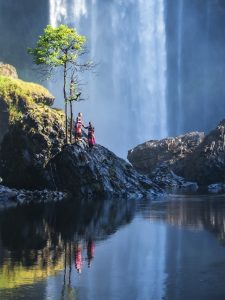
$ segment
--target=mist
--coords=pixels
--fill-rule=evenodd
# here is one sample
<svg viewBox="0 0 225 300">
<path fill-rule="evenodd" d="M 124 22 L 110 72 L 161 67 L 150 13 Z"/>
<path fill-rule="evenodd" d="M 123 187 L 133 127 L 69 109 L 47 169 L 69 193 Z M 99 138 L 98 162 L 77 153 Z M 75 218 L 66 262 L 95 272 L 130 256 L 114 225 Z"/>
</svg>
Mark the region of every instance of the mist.
<svg viewBox="0 0 225 300">
<path fill-rule="evenodd" d="M 85 74 L 83 80 L 83 97 L 87 99 L 74 106 L 75 114 L 82 110 L 86 124 L 90 120 L 95 124 L 97 142 L 109 148 L 119 155 L 125 158 L 128 150 L 138 144 L 151 139 L 158 139 L 171 135 L 175 135 L 195 130 L 208 131 L 214 127 L 225 116 L 225 91 L 223 74 L 225 69 L 225 4 L 223 0 L 218 1 L 202 0 L 197 1 L 181 0 L 164 0 L 157 1 L 149 0 L 127 1 L 115 0 L 109 1 L 97 0 L 93 1 L 73 0 L 26 1 L 7 1 L 0 0 L 0 31 L 1 35 L 0 46 L 0 61 L 13 64 L 17 68 L 20 78 L 30 81 L 41 81 L 32 64 L 31 59 L 26 53 L 26 48 L 32 46 L 47 24 L 57 25 L 63 23 L 76 27 L 79 33 L 87 35 L 90 58 L 97 63 L 96 73 Z M 57 78 L 50 83 L 45 83 L 56 97 L 55 106 L 63 108 L 62 89 Z"/>
</svg>

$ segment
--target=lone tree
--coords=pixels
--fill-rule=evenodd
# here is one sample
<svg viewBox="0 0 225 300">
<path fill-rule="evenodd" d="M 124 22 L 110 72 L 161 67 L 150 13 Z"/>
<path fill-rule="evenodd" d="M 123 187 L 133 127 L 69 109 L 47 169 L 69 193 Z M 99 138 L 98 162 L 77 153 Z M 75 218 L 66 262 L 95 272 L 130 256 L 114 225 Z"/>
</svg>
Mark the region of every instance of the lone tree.
<svg viewBox="0 0 225 300">
<path fill-rule="evenodd" d="M 70 89 L 69 85 L 67 81 L 71 79 L 76 72 L 88 70 L 93 68 L 93 63 L 89 61 L 82 61 L 80 57 L 86 54 L 86 40 L 85 36 L 79 35 L 76 30 L 65 25 L 61 25 L 55 28 L 49 25 L 44 29 L 44 34 L 40 36 L 38 40 L 35 48 L 29 48 L 28 53 L 32 55 L 34 63 L 43 67 L 43 71 L 45 76 L 51 77 L 56 69 L 61 68 L 63 72 L 63 91 L 65 108 L 66 126 L 66 144 L 68 141 L 68 112 L 67 107 L 68 101 L 71 101 L 71 94 L 68 98 L 68 94 L 70 94 Z"/>
</svg>

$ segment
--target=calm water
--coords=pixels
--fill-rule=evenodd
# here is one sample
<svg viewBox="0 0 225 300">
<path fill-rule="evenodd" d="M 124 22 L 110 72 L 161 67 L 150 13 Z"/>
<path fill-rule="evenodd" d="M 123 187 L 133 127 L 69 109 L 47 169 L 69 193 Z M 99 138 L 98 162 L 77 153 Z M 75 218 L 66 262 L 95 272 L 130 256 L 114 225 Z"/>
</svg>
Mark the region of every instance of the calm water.
<svg viewBox="0 0 225 300">
<path fill-rule="evenodd" d="M 47 206 L 36 206 L 10 210 L 0 213 L 0 299 L 94 299 L 98 300 L 119 299 L 146 299 L 192 300 L 199 299 L 210 300 L 225 299 L 225 196 L 186 196 L 178 195 L 159 202 L 114 200 L 96 201 L 95 203 L 79 202 L 75 205 L 70 203 L 51 204 Z"/>
</svg>

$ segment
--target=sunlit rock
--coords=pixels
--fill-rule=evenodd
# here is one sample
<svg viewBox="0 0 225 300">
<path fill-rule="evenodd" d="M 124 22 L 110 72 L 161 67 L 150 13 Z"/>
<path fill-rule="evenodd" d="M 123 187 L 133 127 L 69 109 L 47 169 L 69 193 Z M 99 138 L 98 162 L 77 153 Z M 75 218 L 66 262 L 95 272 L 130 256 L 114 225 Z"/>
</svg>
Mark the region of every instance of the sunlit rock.
<svg viewBox="0 0 225 300">
<path fill-rule="evenodd" d="M 2 63 L 1 61 L 0 63 L 0 76 L 4 76 L 9 77 L 16 79 L 18 79 L 18 75 L 16 69 L 16 68 L 11 65 Z"/>
<path fill-rule="evenodd" d="M 193 152 L 196 148 L 202 141 L 204 137 L 204 133 L 200 132 L 191 132 L 186 134 L 175 137 L 170 137 L 165 139 L 159 140 L 151 140 L 139 145 L 133 149 L 128 151 L 128 159 L 135 168 L 138 171 L 143 174 L 147 174 L 151 173 L 154 169 L 158 167 L 163 163 L 168 165 L 173 171 L 173 165 L 178 162 L 183 160 L 183 158 Z"/>
</svg>

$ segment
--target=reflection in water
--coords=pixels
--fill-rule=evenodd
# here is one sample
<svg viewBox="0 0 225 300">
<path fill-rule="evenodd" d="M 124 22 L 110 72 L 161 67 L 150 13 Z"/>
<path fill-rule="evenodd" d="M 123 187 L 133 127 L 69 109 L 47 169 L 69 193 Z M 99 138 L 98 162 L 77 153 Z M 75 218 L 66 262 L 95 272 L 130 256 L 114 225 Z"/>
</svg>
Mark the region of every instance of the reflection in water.
<svg viewBox="0 0 225 300">
<path fill-rule="evenodd" d="M 157 219 L 161 219 L 172 225 L 182 227 L 187 227 L 194 230 L 201 230 L 205 229 L 213 233 L 222 244 L 225 244 L 225 196 L 202 196 L 201 198 L 196 196 L 173 196 L 173 201 L 170 201 L 158 204 L 158 203 L 153 204 L 150 211 L 146 209 L 142 211 L 144 218 Z"/>
<path fill-rule="evenodd" d="M 224 197 L 175 196 L 165 202 L 131 201 L 120 199 L 108 199 L 89 202 L 85 200 L 34 206 L 12 209 L 0 213 L 0 299 L 152 299 L 170 299 L 174 300 L 185 299 L 220 299 L 221 295 L 225 295 L 225 290 L 219 278 L 225 277 L 225 249 L 221 245 L 225 245 L 225 201 Z"/>
<path fill-rule="evenodd" d="M 114 233 L 118 227 L 130 222 L 134 215 L 135 207 L 135 203 L 129 203 L 125 200 L 114 200 L 106 199 L 92 203 L 88 203 L 81 201 L 34 206 L 27 206 L 2 212 L 0 216 L 0 288 L 14 288 L 21 285 L 30 284 L 49 276 L 54 275 L 60 270 L 64 270 L 64 278 L 68 272 L 67 267 L 69 264 L 69 271 L 71 275 L 72 256 L 74 261 L 77 272 L 81 274 L 83 263 L 82 251 L 86 250 L 86 257 L 83 257 L 89 268 L 94 257 L 94 240 L 98 241 L 107 237 Z"/>
</svg>

